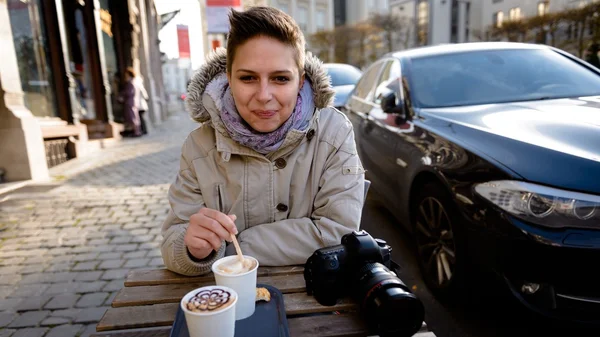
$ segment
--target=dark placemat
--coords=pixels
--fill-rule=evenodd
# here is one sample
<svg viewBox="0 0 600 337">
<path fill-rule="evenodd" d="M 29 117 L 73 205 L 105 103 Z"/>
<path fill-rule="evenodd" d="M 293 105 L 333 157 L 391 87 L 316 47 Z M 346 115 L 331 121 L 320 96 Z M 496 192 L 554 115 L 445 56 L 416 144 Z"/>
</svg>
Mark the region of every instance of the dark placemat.
<svg viewBox="0 0 600 337">
<path fill-rule="evenodd" d="M 256 308 L 253 315 L 245 319 L 236 321 L 235 330 L 235 337 L 289 337 L 289 332 L 282 292 L 273 286 L 262 284 L 257 284 L 257 287 L 267 288 L 272 296 L 270 302 L 261 301 L 256 303 Z M 189 337 L 189 334 L 183 310 L 179 306 L 171 332 L 170 337 Z"/>
</svg>

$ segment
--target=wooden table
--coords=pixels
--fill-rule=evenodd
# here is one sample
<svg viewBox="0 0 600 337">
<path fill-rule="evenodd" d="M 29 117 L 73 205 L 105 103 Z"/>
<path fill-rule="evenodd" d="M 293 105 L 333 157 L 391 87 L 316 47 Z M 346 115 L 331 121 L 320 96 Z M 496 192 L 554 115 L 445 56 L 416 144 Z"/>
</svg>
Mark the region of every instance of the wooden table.
<svg viewBox="0 0 600 337">
<path fill-rule="evenodd" d="M 132 337 L 137 336 L 168 337 L 181 299 L 189 291 L 202 286 L 215 284 L 213 274 L 196 277 L 183 276 L 164 269 L 153 270 L 135 270 L 130 272 L 125 282 L 125 287 L 119 291 L 112 303 L 112 307 L 107 310 L 97 326 L 98 333 L 92 336 L 105 336 Z M 284 295 L 284 301 L 291 337 L 342 336 L 367 336 L 367 331 L 363 322 L 356 311 L 356 304 L 351 299 L 341 299 L 334 307 L 322 306 L 312 297 L 306 294 L 305 284 L 302 266 L 294 267 L 259 267 L 257 283 L 268 284 L 278 288 Z M 425 323 L 417 337 L 435 337 L 432 332 L 427 332 Z M 335 311 L 341 313 L 336 315 L 319 315 L 303 316 L 304 314 L 329 313 Z"/>
</svg>

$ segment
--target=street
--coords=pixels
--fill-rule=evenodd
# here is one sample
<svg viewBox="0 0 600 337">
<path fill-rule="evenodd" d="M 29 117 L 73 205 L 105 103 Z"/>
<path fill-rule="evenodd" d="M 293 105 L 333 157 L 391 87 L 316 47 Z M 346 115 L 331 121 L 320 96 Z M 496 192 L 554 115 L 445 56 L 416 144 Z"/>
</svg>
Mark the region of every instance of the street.
<svg viewBox="0 0 600 337">
<path fill-rule="evenodd" d="M 429 330 L 433 331 L 437 337 L 543 337 L 551 336 L 562 337 L 584 337 L 600 336 L 598 329 L 577 327 L 571 324 L 556 324 L 551 320 L 536 317 L 513 299 L 511 294 L 501 291 L 497 287 L 492 291 L 479 290 L 473 294 L 477 299 L 474 305 L 464 305 L 446 306 L 434 299 L 420 278 L 418 266 L 413 254 L 408 233 L 402 229 L 390 212 L 386 210 L 375 189 L 371 185 L 363 213 L 362 224 L 361 228 L 365 230 L 375 237 L 384 239 L 392 248 L 392 259 L 400 264 L 402 272 L 399 276 L 405 284 L 412 288 L 423 302 L 426 312 L 425 320 L 428 325 Z M 487 285 L 481 285 L 484 290 Z"/>
</svg>

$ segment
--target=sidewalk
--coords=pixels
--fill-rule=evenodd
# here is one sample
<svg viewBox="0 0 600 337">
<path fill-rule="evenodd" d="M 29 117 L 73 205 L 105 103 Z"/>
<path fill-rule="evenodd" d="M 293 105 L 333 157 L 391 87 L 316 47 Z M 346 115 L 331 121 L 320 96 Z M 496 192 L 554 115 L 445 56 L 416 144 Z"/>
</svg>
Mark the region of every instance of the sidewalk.
<svg viewBox="0 0 600 337">
<path fill-rule="evenodd" d="M 151 131 L 150 135 L 134 139 L 125 139 L 117 146 L 100 151 L 86 158 L 72 160 L 49 170 L 55 184 L 31 185 L 0 198 L 0 337 L 62 337 L 89 336 L 117 293 L 123 286 L 124 279 L 130 270 L 140 268 L 154 268 L 164 266 L 159 250 L 161 223 L 168 209 L 167 190 L 177 171 L 181 146 L 188 133 L 198 125 L 182 112 Z"/>
</svg>

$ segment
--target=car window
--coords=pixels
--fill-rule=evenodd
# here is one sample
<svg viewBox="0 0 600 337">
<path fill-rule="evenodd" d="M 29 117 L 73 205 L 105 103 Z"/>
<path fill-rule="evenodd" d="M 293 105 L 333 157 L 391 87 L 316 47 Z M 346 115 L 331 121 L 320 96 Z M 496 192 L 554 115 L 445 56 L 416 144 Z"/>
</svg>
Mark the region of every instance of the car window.
<svg viewBox="0 0 600 337">
<path fill-rule="evenodd" d="M 381 67 L 382 63 L 380 62 L 373 65 L 366 71 L 357 84 L 355 90 L 353 94 L 354 95 L 362 99 L 369 101 L 373 95 L 373 88 Z"/>
<path fill-rule="evenodd" d="M 507 49 L 464 52 L 411 59 L 412 82 L 414 97 L 422 107 L 444 107 L 462 105 L 486 104 L 533 100 L 600 95 L 600 77 L 597 73 L 550 49 Z"/>
<path fill-rule="evenodd" d="M 373 100 L 376 104 L 380 104 L 380 94 L 387 88 L 392 80 L 397 80 L 400 76 L 400 63 L 396 60 L 391 60 L 386 62 L 379 78 L 374 95 L 373 96 Z"/>
<path fill-rule="evenodd" d="M 340 67 L 326 67 L 326 70 L 331 79 L 331 85 L 335 87 L 336 86 L 349 85 L 357 84 L 356 83 L 360 78 L 362 74 L 360 70 L 354 67 L 350 66 Z"/>
</svg>

